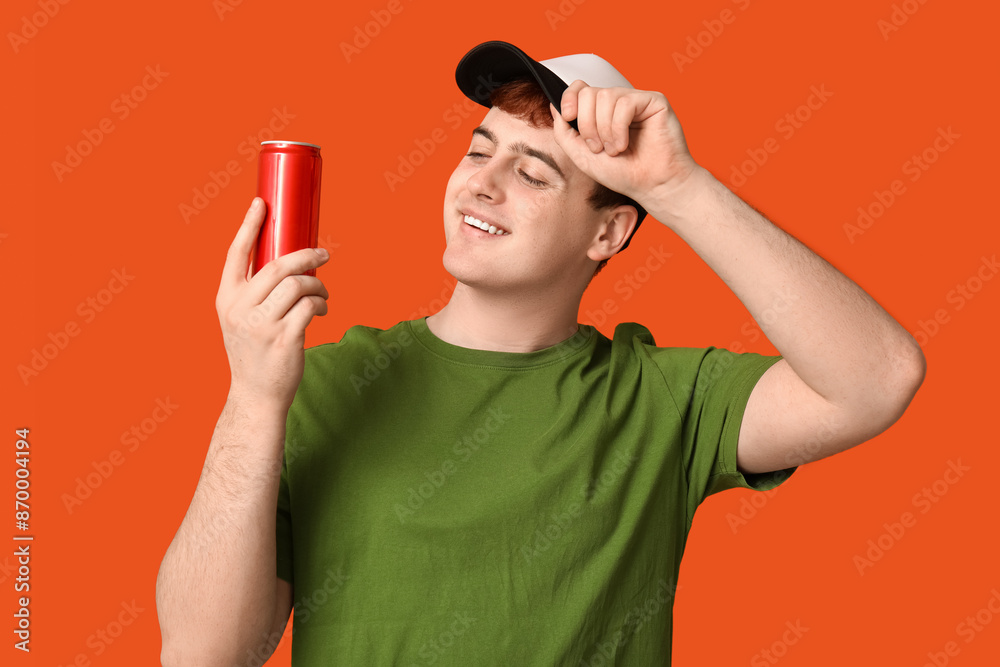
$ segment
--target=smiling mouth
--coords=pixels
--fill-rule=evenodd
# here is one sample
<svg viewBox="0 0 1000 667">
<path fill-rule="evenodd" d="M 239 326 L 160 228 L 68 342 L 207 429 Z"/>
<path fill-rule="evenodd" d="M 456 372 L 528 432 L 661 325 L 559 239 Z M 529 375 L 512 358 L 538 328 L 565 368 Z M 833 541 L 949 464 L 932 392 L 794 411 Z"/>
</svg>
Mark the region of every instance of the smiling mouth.
<svg viewBox="0 0 1000 667">
<path fill-rule="evenodd" d="M 467 224 L 493 235 L 501 236 L 502 235 L 509 235 L 510 233 L 494 225 L 489 224 L 469 215 L 464 215 L 464 220 Z"/>
</svg>

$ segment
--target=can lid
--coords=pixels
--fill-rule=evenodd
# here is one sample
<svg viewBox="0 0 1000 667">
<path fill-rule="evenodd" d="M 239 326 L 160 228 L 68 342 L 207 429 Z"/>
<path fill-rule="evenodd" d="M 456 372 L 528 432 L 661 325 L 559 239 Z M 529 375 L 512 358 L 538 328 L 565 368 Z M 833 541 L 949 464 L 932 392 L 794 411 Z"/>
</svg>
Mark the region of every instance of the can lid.
<svg viewBox="0 0 1000 667">
<path fill-rule="evenodd" d="M 320 146 L 312 143 L 304 142 L 291 141 L 275 140 L 269 140 L 267 141 L 262 141 L 261 146 L 268 144 L 284 144 L 301 145 L 314 147 L 321 150 Z"/>
</svg>

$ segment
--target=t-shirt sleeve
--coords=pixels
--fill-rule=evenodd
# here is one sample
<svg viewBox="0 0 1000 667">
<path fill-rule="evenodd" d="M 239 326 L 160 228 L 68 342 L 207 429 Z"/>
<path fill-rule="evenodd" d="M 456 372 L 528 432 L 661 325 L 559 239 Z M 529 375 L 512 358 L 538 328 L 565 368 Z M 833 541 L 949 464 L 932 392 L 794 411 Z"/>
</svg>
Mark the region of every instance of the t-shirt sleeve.
<svg viewBox="0 0 1000 667">
<path fill-rule="evenodd" d="M 292 535 L 292 529 L 289 488 L 288 486 L 287 441 L 286 437 L 286 451 L 282 464 L 277 502 L 276 519 L 276 569 L 278 577 L 293 584 Z"/>
<path fill-rule="evenodd" d="M 705 497 L 726 489 L 740 487 L 763 491 L 777 487 L 794 472 L 795 467 L 760 474 L 742 473 L 737 468 L 737 447 L 741 424 L 747 403 L 755 385 L 767 369 L 780 360 L 781 356 L 766 356 L 753 353 L 736 354 L 727 350 L 710 348 L 699 367 L 684 429 L 688 460 L 689 480 L 693 493 L 690 500 L 700 504 Z"/>
<path fill-rule="evenodd" d="M 746 488 L 763 491 L 775 488 L 794 472 L 795 467 L 761 474 L 743 473 L 737 469 L 737 447 L 742 420 L 749 397 L 757 382 L 767 369 L 780 360 L 781 356 L 767 356 L 754 353 L 735 353 L 728 350 L 709 347 L 704 349 L 684 348 L 663 349 L 657 357 L 682 422 L 681 431 L 683 458 L 688 486 L 687 493 L 688 516 L 690 520 L 699 504 L 710 495 L 729 488 Z"/>
</svg>

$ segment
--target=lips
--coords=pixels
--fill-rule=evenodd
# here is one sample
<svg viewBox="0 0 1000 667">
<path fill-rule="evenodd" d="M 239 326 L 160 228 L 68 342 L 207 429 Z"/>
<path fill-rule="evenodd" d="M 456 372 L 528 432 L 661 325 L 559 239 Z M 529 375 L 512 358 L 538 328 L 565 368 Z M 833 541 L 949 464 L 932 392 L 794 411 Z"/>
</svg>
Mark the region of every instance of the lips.
<svg viewBox="0 0 1000 667">
<path fill-rule="evenodd" d="M 463 214 L 463 219 L 465 223 L 493 235 L 499 236 L 508 235 L 511 233 L 510 232 L 490 222 L 482 220 L 470 214 Z"/>
</svg>

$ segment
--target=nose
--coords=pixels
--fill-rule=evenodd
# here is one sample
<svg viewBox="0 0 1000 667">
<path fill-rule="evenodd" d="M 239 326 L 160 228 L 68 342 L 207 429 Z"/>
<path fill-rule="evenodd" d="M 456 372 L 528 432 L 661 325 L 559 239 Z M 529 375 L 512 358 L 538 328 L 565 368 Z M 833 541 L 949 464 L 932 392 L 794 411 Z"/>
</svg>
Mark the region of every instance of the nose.
<svg viewBox="0 0 1000 667">
<path fill-rule="evenodd" d="M 502 198 L 502 176 L 498 159 L 494 156 L 484 164 L 470 174 L 467 180 L 467 186 L 470 192 L 478 199 L 484 199 L 495 202 Z"/>
</svg>

